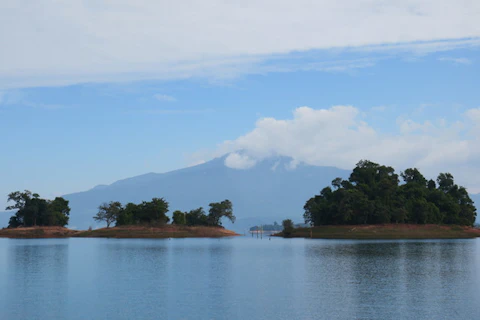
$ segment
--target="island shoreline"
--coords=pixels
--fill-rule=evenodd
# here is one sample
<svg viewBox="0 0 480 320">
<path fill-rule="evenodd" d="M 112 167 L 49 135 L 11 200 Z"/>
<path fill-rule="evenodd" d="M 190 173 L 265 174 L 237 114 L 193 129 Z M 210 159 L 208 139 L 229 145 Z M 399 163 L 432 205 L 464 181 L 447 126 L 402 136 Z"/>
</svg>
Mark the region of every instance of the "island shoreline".
<svg viewBox="0 0 480 320">
<path fill-rule="evenodd" d="M 385 240 L 422 239 L 426 240 L 445 239 L 470 239 L 480 237 L 480 229 L 461 225 L 437 225 L 429 224 L 425 225 L 413 224 L 380 224 L 376 225 L 330 225 L 302 228 L 295 228 L 289 235 L 280 232 L 271 236 L 291 238 L 335 239 L 364 240 Z"/>
<path fill-rule="evenodd" d="M 184 226 L 167 225 L 163 226 L 127 226 L 104 228 L 89 230 L 75 230 L 62 227 L 41 226 L 31 227 L 8 228 L 0 229 L 0 238 L 29 239 L 62 238 L 98 238 L 139 239 L 143 238 L 148 239 L 185 238 L 217 238 L 239 236 L 239 234 L 221 227 L 193 226 Z"/>
</svg>

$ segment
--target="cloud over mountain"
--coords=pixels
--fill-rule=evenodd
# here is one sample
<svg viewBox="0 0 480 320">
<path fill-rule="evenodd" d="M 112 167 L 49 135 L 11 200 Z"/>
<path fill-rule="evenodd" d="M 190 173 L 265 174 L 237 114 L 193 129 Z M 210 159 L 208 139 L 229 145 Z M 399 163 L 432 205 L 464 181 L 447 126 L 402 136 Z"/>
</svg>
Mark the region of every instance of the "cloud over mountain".
<svg viewBox="0 0 480 320">
<path fill-rule="evenodd" d="M 444 119 L 433 120 L 420 123 L 410 119 L 397 119 L 395 134 L 382 132 L 368 123 L 368 118 L 357 108 L 350 106 L 335 106 L 328 109 L 314 109 L 307 107 L 301 107 L 294 110 L 292 119 L 263 118 L 257 121 L 254 129 L 233 141 L 225 141 L 218 149 L 216 154 L 232 152 L 225 162 L 227 166 L 240 169 L 252 167 L 257 161 L 276 155 L 290 157 L 296 161 L 319 166 L 335 166 L 345 169 L 351 169 L 359 159 L 367 159 L 389 165 L 395 166 L 397 170 L 403 170 L 409 167 L 417 167 L 434 179 L 439 172 L 451 171 L 461 184 L 468 186 L 476 193 L 480 188 L 480 179 L 476 174 L 480 169 L 480 143 L 477 138 L 480 133 L 480 109 L 471 109 L 464 113 L 462 121 L 450 123 Z M 242 149 L 241 153 L 234 152 Z"/>
</svg>

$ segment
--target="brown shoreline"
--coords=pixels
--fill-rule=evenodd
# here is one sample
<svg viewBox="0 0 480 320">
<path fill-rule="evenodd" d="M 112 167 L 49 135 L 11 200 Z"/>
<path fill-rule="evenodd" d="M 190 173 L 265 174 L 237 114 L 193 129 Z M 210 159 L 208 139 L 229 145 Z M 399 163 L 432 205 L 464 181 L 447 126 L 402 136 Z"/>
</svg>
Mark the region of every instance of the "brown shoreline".
<svg viewBox="0 0 480 320">
<path fill-rule="evenodd" d="M 480 229 L 472 227 L 455 225 L 441 225 L 395 224 L 383 224 L 381 225 L 337 225 L 321 226 L 310 228 L 298 228 L 293 231 L 290 237 L 295 238 L 337 239 L 376 239 L 380 240 L 395 239 L 464 239 L 480 237 Z M 283 236 L 282 232 L 275 234 L 275 236 Z"/>
<path fill-rule="evenodd" d="M 193 227 L 183 226 L 168 225 L 159 227 L 137 226 L 129 226 L 105 228 L 97 229 L 89 231 L 81 230 L 74 230 L 62 227 L 32 227 L 8 228 L 0 229 L 0 238 L 18 238 L 25 239 L 48 238 L 71 238 L 75 237 L 96 238 L 208 238 L 216 238 L 223 237 L 238 236 L 238 234 L 232 231 L 219 227 L 213 227 L 197 226 Z"/>
</svg>

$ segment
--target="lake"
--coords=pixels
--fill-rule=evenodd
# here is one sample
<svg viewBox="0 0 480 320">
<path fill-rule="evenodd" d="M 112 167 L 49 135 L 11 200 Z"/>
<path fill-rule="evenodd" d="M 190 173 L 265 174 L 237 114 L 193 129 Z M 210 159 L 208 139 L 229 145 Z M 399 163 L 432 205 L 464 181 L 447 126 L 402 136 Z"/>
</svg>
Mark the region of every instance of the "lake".
<svg viewBox="0 0 480 320">
<path fill-rule="evenodd" d="M 326 240 L 266 238 L 261 239 L 247 237 L 216 239 L 173 239 L 169 240 L 123 239 L 0 239 L 0 319 L 279 319 L 480 319 L 480 240 L 374 241 Z"/>
</svg>

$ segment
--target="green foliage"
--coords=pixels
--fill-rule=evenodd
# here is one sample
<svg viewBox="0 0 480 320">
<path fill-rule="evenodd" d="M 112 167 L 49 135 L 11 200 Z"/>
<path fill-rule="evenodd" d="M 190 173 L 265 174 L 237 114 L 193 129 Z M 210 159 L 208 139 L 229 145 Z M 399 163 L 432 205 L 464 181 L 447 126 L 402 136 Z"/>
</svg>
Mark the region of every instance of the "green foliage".
<svg viewBox="0 0 480 320">
<path fill-rule="evenodd" d="M 419 171 L 417 168 L 410 168 L 405 170 L 405 171 L 401 173 L 401 176 L 406 184 L 410 184 L 414 183 L 419 185 L 420 186 L 424 186 L 427 184 L 427 180 L 425 178 Z"/>
<path fill-rule="evenodd" d="M 149 224 L 164 224 L 168 223 L 170 219 L 166 214 L 169 209 L 169 204 L 162 198 L 153 198 L 150 202 L 144 201 L 139 204 L 129 203 L 124 206 L 119 202 L 115 202 L 105 203 L 99 206 L 99 211 L 93 218 L 98 222 L 105 222 L 107 225 L 107 229 L 113 222 L 117 226 L 126 225 Z"/>
<path fill-rule="evenodd" d="M 286 237 L 290 237 L 294 229 L 294 225 L 293 221 L 289 219 L 286 219 L 282 221 L 283 231 L 283 235 Z"/>
<path fill-rule="evenodd" d="M 236 218 L 233 214 L 233 209 L 231 201 L 227 200 L 217 203 L 210 203 L 209 206 L 210 206 L 208 218 L 208 224 L 214 226 L 220 226 L 222 225 L 221 220 L 221 218 L 225 217 L 231 221 L 233 223 L 235 222 Z"/>
<path fill-rule="evenodd" d="M 224 217 L 228 218 L 233 224 L 236 218 L 233 214 L 233 207 L 231 201 L 227 200 L 223 201 L 209 204 L 209 214 L 207 215 L 202 207 L 192 210 L 185 214 L 186 220 L 186 224 L 189 226 L 221 226 L 221 219 Z"/>
<path fill-rule="evenodd" d="M 8 210 L 18 209 L 15 215 L 10 218 L 9 227 L 13 228 L 21 226 L 63 226 L 68 225 L 70 209 L 68 205 L 68 201 L 60 197 L 58 197 L 53 200 L 42 199 L 38 194 L 26 190 L 23 192 L 18 191 L 8 194 L 8 202 L 12 201 L 14 204 L 5 208 Z"/>
<path fill-rule="evenodd" d="M 93 218 L 95 221 L 100 222 L 105 222 L 107 225 L 107 229 L 114 222 L 118 219 L 123 208 L 120 202 L 113 202 L 113 201 L 109 203 L 104 203 L 97 208 L 99 209 L 97 213 Z"/>
<path fill-rule="evenodd" d="M 123 209 L 119 214 L 117 218 L 116 223 L 117 226 L 122 225 L 132 225 L 136 223 L 136 217 L 138 217 L 138 212 L 140 209 L 138 205 L 133 203 L 127 203 Z"/>
<path fill-rule="evenodd" d="M 202 207 L 195 209 L 191 210 L 187 213 L 186 214 L 186 224 L 189 226 L 204 225 L 202 226 L 208 225 L 208 217 L 205 213 L 204 209 Z"/>
<path fill-rule="evenodd" d="M 476 217 L 476 209 L 465 188 L 455 185 L 453 176 L 449 173 L 442 173 L 438 176 L 437 181 L 428 180 L 415 168 L 410 168 L 399 174 L 405 183 L 399 184 L 399 178 L 392 167 L 383 166 L 367 160 L 361 160 L 353 170 L 348 181 L 337 178 L 332 181 L 332 187 L 326 187 L 319 194 L 309 199 L 304 206 L 304 222 L 311 225 L 370 224 L 392 223 L 447 224 L 473 225 Z"/>
<path fill-rule="evenodd" d="M 172 217 L 172 223 L 178 225 L 185 225 L 186 223 L 186 213 L 185 213 L 181 211 L 177 210 L 173 212 Z"/>
<path fill-rule="evenodd" d="M 158 223 L 162 224 L 168 223 L 170 219 L 166 214 L 169 209 L 168 201 L 167 203 L 163 198 L 154 198 L 149 202 L 144 201 L 139 205 L 139 209 L 137 212 L 137 216 L 135 217 L 139 223 Z"/>
</svg>

